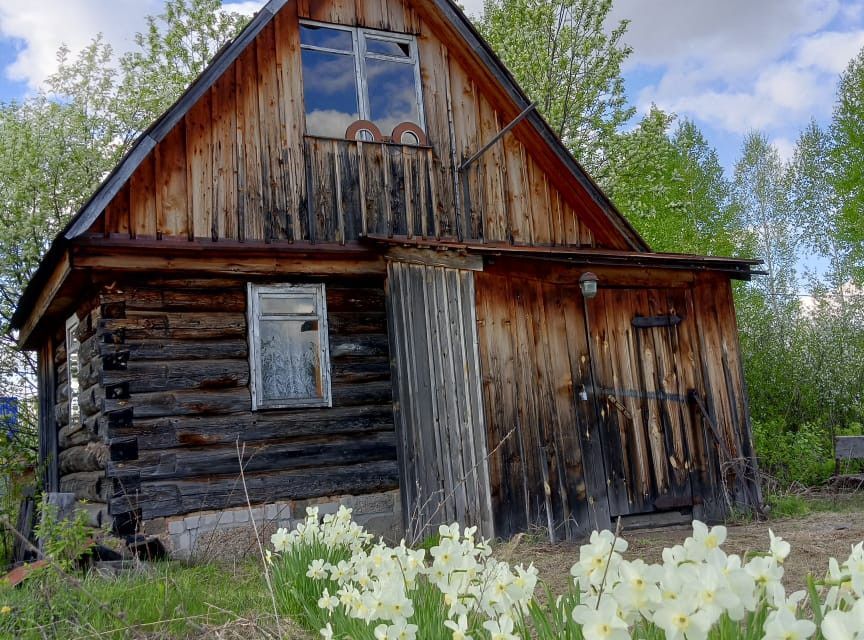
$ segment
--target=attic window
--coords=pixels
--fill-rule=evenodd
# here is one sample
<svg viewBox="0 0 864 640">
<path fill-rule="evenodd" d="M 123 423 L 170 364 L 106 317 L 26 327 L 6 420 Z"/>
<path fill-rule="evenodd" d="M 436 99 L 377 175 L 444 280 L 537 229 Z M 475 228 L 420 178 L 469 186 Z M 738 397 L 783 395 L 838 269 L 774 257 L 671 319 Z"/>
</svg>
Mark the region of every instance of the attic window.
<svg viewBox="0 0 864 640">
<path fill-rule="evenodd" d="M 249 284 L 249 299 L 250 361 L 253 409 L 320 406 L 331 406 L 328 338 L 325 289 L 323 284 L 307 285 L 278 285 L 262 286 Z"/>
<path fill-rule="evenodd" d="M 416 41 L 414 36 L 310 22 L 302 22 L 300 29 L 307 134 L 344 139 L 350 125 L 358 120 L 368 120 L 375 124 L 384 136 L 389 136 L 398 124 L 409 122 L 423 129 L 423 119 L 419 68 Z"/>
</svg>

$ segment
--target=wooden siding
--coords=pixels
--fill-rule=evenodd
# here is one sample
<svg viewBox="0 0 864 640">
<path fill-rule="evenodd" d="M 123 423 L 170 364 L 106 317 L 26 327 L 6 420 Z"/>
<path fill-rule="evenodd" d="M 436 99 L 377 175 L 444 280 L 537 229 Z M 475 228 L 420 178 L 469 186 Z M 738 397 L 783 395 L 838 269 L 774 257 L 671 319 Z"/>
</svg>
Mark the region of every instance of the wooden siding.
<svg viewBox="0 0 864 640">
<path fill-rule="evenodd" d="M 251 411 L 249 380 L 245 282 L 232 279 L 167 279 L 119 282 L 101 294 L 95 336 L 86 344 L 94 353 L 96 385 L 91 395 L 97 432 L 103 434 L 111 457 L 106 466 L 110 485 L 110 512 L 121 529 L 140 520 L 242 505 L 246 499 L 238 483 L 239 469 L 237 446 L 241 447 L 250 497 L 254 503 L 340 494 L 360 494 L 393 489 L 398 486 L 383 283 L 380 279 L 327 281 L 333 399 L 333 408 Z"/>
<path fill-rule="evenodd" d="M 752 459 L 753 451 L 729 280 L 715 276 L 654 272 L 640 275 L 624 269 L 602 271 L 600 294 L 587 303 L 587 315 L 577 280 L 584 269 L 555 266 L 532 267 L 503 259 L 476 276 L 478 325 L 490 461 L 491 495 L 497 535 L 503 536 L 537 527 L 549 530 L 552 538 L 578 537 L 596 527 L 607 527 L 613 517 L 686 509 L 696 517 L 718 520 L 733 502 L 758 507 L 760 502 Z"/>
<path fill-rule="evenodd" d="M 473 242 L 504 242 L 520 245 L 594 246 L 596 232 L 583 222 L 584 194 L 580 198 L 563 170 L 551 175 L 524 144 L 524 123 L 505 136 L 466 171 L 467 191 L 456 168 L 507 125 L 510 115 L 501 112 L 479 84 L 478 75 L 463 54 L 455 54 L 430 23 L 421 18 L 407 0 L 376 0 L 372 2 L 298 2 L 289 1 L 220 79 L 154 149 L 92 227 L 91 233 L 132 238 L 164 238 L 260 241 L 350 242 L 367 232 L 409 237 L 457 238 Z M 392 144 L 361 143 L 306 137 L 298 24 L 300 18 L 417 34 L 429 148 L 410 148 Z M 628 243 L 606 228 L 598 245 L 624 249 Z"/>
<path fill-rule="evenodd" d="M 596 464 L 601 453 L 590 401 L 577 399 L 581 390 L 590 386 L 589 359 L 578 286 L 567 287 L 507 274 L 477 273 L 477 312 L 480 354 L 487 419 L 486 428 L 490 460 L 490 479 L 496 534 L 505 538 L 520 531 L 535 529 L 547 530 L 553 540 L 579 537 L 609 525 L 603 464 Z"/>
<path fill-rule="evenodd" d="M 464 526 L 477 525 L 484 536 L 497 534 L 492 525 L 486 445 L 482 426 L 484 422 L 481 396 L 474 313 L 473 271 L 391 261 L 388 268 L 388 304 L 391 330 L 390 334 L 396 398 L 397 430 L 400 449 L 401 487 L 406 529 L 415 541 L 434 531 L 437 525 L 457 521 Z"/>
</svg>

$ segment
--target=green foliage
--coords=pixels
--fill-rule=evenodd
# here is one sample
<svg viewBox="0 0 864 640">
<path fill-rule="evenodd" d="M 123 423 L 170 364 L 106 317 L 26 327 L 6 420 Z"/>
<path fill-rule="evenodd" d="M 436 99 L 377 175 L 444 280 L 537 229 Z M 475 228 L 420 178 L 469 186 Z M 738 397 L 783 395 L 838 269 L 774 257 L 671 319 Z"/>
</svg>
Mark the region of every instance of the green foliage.
<svg viewBox="0 0 864 640">
<path fill-rule="evenodd" d="M 834 172 L 834 184 L 839 200 L 839 235 L 855 244 L 858 260 L 864 258 L 864 177 L 864 47 L 856 57 L 850 62 L 842 76 L 838 87 L 831 129 L 832 146 L 830 156 Z"/>
<path fill-rule="evenodd" d="M 267 619 L 269 598 L 260 578 L 260 566 L 239 565 L 231 569 L 212 565 L 188 567 L 175 563 L 156 564 L 144 572 L 131 572 L 109 580 L 93 575 L 84 578 L 83 586 L 92 599 L 53 572 L 47 571 L 30 579 L 20 588 L 14 589 L 0 585 L 0 608 L 8 606 L 11 610 L 5 615 L 0 614 L 0 638 L 30 639 L 99 637 L 114 640 L 136 637 L 128 631 L 131 625 L 144 625 L 141 630 L 149 637 L 197 637 L 204 625 L 218 625 L 242 615 L 261 620 Z M 122 620 L 110 615 L 94 603 L 103 603 L 106 609 L 123 616 Z"/>
<path fill-rule="evenodd" d="M 94 544 L 91 538 L 92 531 L 89 527 L 87 514 L 82 510 L 77 510 L 69 517 L 59 518 L 57 506 L 43 501 L 41 508 L 41 518 L 35 529 L 36 536 L 40 541 L 44 554 L 65 571 L 71 571 L 77 562 Z"/>
<path fill-rule="evenodd" d="M 809 504 L 803 497 L 793 494 L 775 494 L 767 496 L 766 501 L 770 509 L 770 516 L 773 518 L 789 518 L 802 517 L 812 512 Z"/>
<path fill-rule="evenodd" d="M 776 477 L 784 486 L 794 483 L 806 486 L 821 484 L 830 477 L 834 469 L 833 448 L 831 434 L 827 429 L 808 423 L 791 427 L 779 419 L 764 422 L 754 421 L 753 428 L 755 444 L 762 470 Z"/>
<path fill-rule="evenodd" d="M 49 244 L 146 127 L 176 99 L 224 43 L 234 37 L 245 22 L 244 17 L 222 11 L 220 0 L 168 0 L 161 16 L 148 18 L 148 31 L 135 37 L 138 48 L 117 61 L 111 48 L 99 36 L 73 60 L 65 47 L 58 52 L 59 68 L 40 92 L 20 103 L 0 103 L 0 383 L 4 395 L 34 396 L 35 362 L 33 355 L 19 352 L 9 331 L 9 321 L 22 291 Z"/>
<path fill-rule="evenodd" d="M 627 105 L 621 67 L 633 49 L 623 43 L 628 23 L 622 22 L 607 29 L 606 21 L 612 6 L 612 0 L 486 0 L 478 27 L 525 91 L 538 105 L 540 111 L 577 159 L 602 183 L 606 175 L 608 150 L 620 127 L 632 117 L 634 110 Z"/>
<path fill-rule="evenodd" d="M 709 145 L 700 130 L 691 121 L 683 120 L 672 130 L 676 118 L 654 107 L 633 130 L 619 136 L 612 151 L 607 190 L 620 210 L 624 213 L 655 251 L 717 255 L 737 255 L 747 249 L 748 234 L 742 233 L 737 223 L 736 210 L 730 198 L 730 184 L 726 179 L 715 150 Z"/>
<path fill-rule="evenodd" d="M 9 437 L 4 426 L 0 428 L 0 518 L 5 518 L 12 523 L 16 523 L 20 504 L 28 488 L 35 483 L 35 473 L 37 452 L 34 407 L 23 402 L 19 410 L 19 426 L 13 437 Z M 0 571 L 12 560 L 12 552 L 14 545 L 14 537 L 5 527 L 0 527 Z"/>
</svg>

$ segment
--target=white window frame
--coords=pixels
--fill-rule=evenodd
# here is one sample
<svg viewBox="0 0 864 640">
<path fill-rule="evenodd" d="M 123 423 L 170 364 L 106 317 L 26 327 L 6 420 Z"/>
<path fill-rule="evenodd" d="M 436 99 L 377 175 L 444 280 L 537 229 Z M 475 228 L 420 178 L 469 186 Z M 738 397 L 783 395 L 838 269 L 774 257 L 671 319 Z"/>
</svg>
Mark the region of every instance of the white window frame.
<svg viewBox="0 0 864 640">
<path fill-rule="evenodd" d="M 80 344 L 73 334 L 81 323 L 76 313 L 66 320 L 65 331 L 66 360 L 67 378 L 67 398 L 69 417 L 69 426 L 76 426 L 83 419 L 80 405 L 80 386 L 79 377 L 81 364 L 80 359 Z M 72 364 L 73 356 L 77 363 L 77 371 L 73 373 Z M 73 342 L 78 344 L 78 350 L 73 349 Z"/>
<path fill-rule="evenodd" d="M 352 36 L 353 52 L 301 43 L 301 49 L 331 53 L 354 57 L 356 87 L 358 94 L 359 119 L 371 121 L 368 91 L 366 79 L 366 59 L 369 58 L 413 65 L 415 82 L 415 93 L 417 97 L 419 126 L 425 132 L 426 128 L 418 50 L 416 36 L 409 34 L 403 34 L 360 27 L 353 27 L 311 20 L 301 20 L 300 24 L 349 32 Z M 409 45 L 410 57 L 404 58 L 374 53 L 367 53 L 366 40 L 370 36 L 374 39 Z M 391 132 L 382 131 L 382 135 L 389 136 Z M 400 141 L 393 141 L 399 145 Z"/>
<path fill-rule="evenodd" d="M 247 316 L 249 340 L 250 383 L 253 411 L 264 409 L 279 409 L 309 407 L 332 407 L 332 398 L 329 347 L 329 332 L 327 318 L 326 289 L 324 284 L 280 284 L 260 285 L 249 283 L 247 289 Z M 302 398 L 290 400 L 265 401 L 263 397 L 263 386 L 261 361 L 259 320 L 264 319 L 276 320 L 281 319 L 287 320 L 312 319 L 314 314 L 292 314 L 262 315 L 260 308 L 261 294 L 280 295 L 287 297 L 298 296 L 315 297 L 315 312 L 314 317 L 318 322 L 321 387 L 323 391 L 323 398 Z"/>
</svg>

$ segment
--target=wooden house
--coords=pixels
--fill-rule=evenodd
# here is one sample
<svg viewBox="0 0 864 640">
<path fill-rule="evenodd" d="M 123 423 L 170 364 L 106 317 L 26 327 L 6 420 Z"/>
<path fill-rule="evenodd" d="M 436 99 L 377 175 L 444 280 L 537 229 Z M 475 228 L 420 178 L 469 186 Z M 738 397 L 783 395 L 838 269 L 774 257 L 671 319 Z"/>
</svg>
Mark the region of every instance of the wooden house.
<svg viewBox="0 0 864 640">
<path fill-rule="evenodd" d="M 194 544 L 194 522 L 242 522 L 247 499 L 266 516 L 289 522 L 301 505 L 343 499 L 376 526 L 400 517 L 399 530 L 458 520 L 499 538 L 540 526 L 554 538 L 577 538 L 620 517 L 722 517 L 731 504 L 759 505 L 748 415 L 730 280 L 749 278 L 755 261 L 653 253 L 550 130 L 494 54 L 451 0 L 271 0 L 175 104 L 140 139 L 55 241 L 25 292 L 13 320 L 22 348 L 38 351 L 41 437 L 47 491 L 73 493 L 118 531 L 165 531 L 179 549 Z"/>
</svg>

